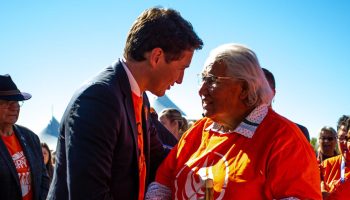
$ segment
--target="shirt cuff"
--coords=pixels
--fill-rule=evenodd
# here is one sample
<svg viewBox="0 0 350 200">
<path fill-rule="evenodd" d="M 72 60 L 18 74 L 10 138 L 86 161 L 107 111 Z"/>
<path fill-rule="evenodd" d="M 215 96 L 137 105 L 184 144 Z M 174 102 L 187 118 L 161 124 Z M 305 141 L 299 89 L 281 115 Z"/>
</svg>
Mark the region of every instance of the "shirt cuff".
<svg viewBox="0 0 350 200">
<path fill-rule="evenodd" d="M 147 192 L 145 198 L 145 200 L 171 200 L 171 189 L 168 187 L 157 182 L 152 182 L 148 187 Z"/>
</svg>

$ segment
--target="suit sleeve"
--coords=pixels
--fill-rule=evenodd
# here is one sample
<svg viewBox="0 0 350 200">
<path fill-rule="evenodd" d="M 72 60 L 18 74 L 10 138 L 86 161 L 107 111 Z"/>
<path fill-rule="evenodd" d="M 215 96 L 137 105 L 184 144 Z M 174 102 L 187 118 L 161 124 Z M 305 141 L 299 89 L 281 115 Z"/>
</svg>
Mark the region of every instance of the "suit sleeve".
<svg viewBox="0 0 350 200">
<path fill-rule="evenodd" d="M 157 126 L 162 125 L 154 115 L 153 115 L 148 111 L 147 116 L 148 114 L 149 122 L 148 120 L 149 125 L 150 145 L 149 143 L 150 153 L 150 164 L 149 177 L 147 183 L 152 183 L 150 182 L 154 181 L 156 172 L 160 164 L 168 154 L 170 149 L 165 147 L 159 137 L 159 133 L 160 135 L 162 130 L 161 130 L 157 128 Z M 146 106 L 149 108 L 149 102 L 147 96 L 148 95 L 144 95 L 145 101 Z M 166 129 L 165 127 L 162 128 Z M 164 133 L 164 129 L 163 132 L 161 133 Z"/>
<path fill-rule="evenodd" d="M 148 183 L 154 181 L 156 172 L 158 168 L 161 163 L 165 158 L 169 152 L 171 150 L 167 148 L 164 148 L 157 135 L 157 130 L 153 127 L 151 128 L 150 139 L 150 173 Z"/>
<path fill-rule="evenodd" d="M 117 134 L 118 120 L 112 120 L 117 118 L 118 111 L 116 99 L 112 97 L 113 92 L 109 91 L 108 87 L 101 85 L 93 85 L 82 94 L 73 105 L 65 120 L 66 148 L 67 162 L 67 178 L 68 190 L 70 195 L 70 199 L 100 199 L 107 200 L 112 199 L 109 183 L 110 184 L 112 176 L 112 163 L 114 147 L 117 140 Z"/>
</svg>

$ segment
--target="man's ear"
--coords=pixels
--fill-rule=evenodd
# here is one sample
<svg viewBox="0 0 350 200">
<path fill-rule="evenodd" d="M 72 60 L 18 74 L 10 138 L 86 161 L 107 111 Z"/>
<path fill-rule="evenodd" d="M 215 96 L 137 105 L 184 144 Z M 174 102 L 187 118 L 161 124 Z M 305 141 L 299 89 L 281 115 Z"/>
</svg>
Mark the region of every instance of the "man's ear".
<svg viewBox="0 0 350 200">
<path fill-rule="evenodd" d="M 152 65 L 153 66 L 157 65 L 160 61 L 164 53 L 162 49 L 160 48 L 155 48 L 151 50 L 150 55 L 150 62 Z"/>
<path fill-rule="evenodd" d="M 245 99 L 248 97 L 248 83 L 246 81 L 242 81 L 241 84 L 241 88 L 240 99 L 244 100 Z"/>
</svg>

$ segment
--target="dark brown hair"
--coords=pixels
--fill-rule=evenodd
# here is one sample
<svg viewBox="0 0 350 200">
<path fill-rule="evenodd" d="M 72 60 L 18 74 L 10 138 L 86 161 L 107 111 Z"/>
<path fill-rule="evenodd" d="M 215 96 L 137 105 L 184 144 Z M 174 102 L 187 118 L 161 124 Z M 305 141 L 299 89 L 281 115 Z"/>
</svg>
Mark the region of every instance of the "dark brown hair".
<svg viewBox="0 0 350 200">
<path fill-rule="evenodd" d="M 144 54 L 155 48 L 160 48 L 166 53 L 166 62 L 179 59 L 183 50 L 197 49 L 201 49 L 204 44 L 194 31 L 192 25 L 187 21 L 181 17 L 180 13 L 173 9 L 157 8 L 151 8 L 144 11 L 136 20 L 132 26 L 128 34 L 124 51 L 124 57 L 127 59 L 131 59 L 137 61 L 141 61 L 145 60 Z"/>
<path fill-rule="evenodd" d="M 274 75 L 271 73 L 273 72 L 271 72 L 265 68 L 262 68 L 262 69 L 267 80 L 271 88 L 271 89 L 275 90 L 276 85 Z"/>
<path fill-rule="evenodd" d="M 50 180 L 51 180 L 53 176 L 53 172 L 54 168 L 53 170 L 52 157 L 51 152 L 47 144 L 45 143 L 41 143 L 41 147 L 46 149 L 48 151 L 49 157 L 47 165 L 46 163 L 45 166 L 46 167 Z"/>
</svg>

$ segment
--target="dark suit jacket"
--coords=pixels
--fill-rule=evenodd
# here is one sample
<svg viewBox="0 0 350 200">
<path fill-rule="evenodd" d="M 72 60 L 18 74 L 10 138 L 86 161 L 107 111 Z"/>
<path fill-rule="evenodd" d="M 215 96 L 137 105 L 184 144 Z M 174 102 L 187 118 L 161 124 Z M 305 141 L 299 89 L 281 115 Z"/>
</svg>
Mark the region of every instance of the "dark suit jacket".
<svg viewBox="0 0 350 200">
<path fill-rule="evenodd" d="M 101 200 L 120 199 L 136 200 L 138 196 L 138 164 L 139 150 L 137 146 L 137 132 L 131 90 L 127 75 L 121 63 L 117 62 L 103 71 L 77 91 L 70 102 L 61 121 L 60 132 L 56 154 L 56 163 L 54 175 L 48 197 L 51 200 L 55 199 L 62 200 L 70 199 L 77 200 L 97 199 Z M 165 156 L 164 148 L 157 138 L 155 130 L 151 125 L 149 114 L 149 103 L 145 93 L 142 119 L 144 138 L 144 149 L 146 161 L 148 181 L 154 177 L 155 171 Z"/>
<path fill-rule="evenodd" d="M 43 157 L 39 138 L 33 132 L 26 128 L 18 125 L 14 125 L 13 127 L 18 140 L 22 147 L 25 156 L 27 160 L 30 167 L 32 184 L 33 196 L 33 200 L 42 200 L 46 199 L 49 187 L 49 180 L 43 160 Z M 18 175 L 17 171 L 11 156 L 6 146 L 0 137 L 0 200 L 22 200 L 22 193 Z"/>
</svg>

